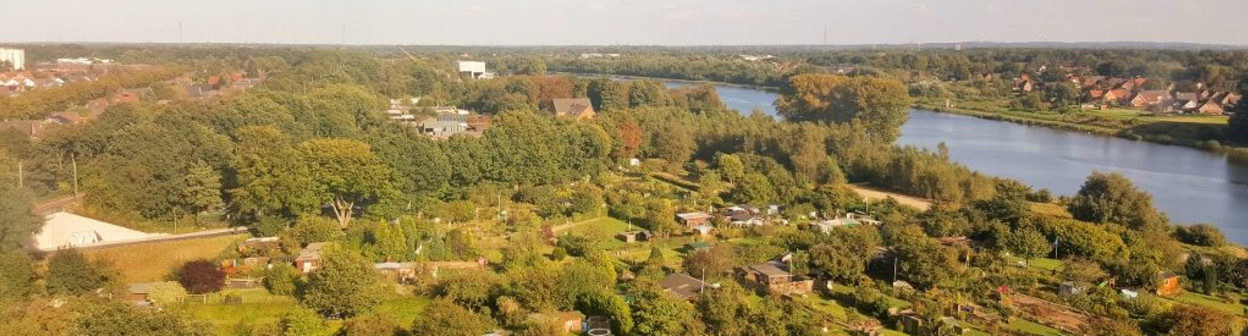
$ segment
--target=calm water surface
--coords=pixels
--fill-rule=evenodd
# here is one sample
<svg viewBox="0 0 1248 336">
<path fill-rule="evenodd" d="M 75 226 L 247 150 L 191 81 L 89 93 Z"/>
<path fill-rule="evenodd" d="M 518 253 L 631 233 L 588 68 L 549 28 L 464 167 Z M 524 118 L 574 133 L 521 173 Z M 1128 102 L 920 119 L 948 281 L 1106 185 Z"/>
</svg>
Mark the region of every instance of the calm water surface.
<svg viewBox="0 0 1248 336">
<path fill-rule="evenodd" d="M 1182 147 L 1163 145 L 1047 128 L 918 110 L 911 110 L 909 122 L 903 127 L 900 144 L 917 146 L 934 151 L 941 141 L 948 146 L 952 159 L 980 172 L 1015 179 L 1039 188 L 1046 188 L 1058 194 L 1073 195 L 1092 171 L 1109 171 L 1121 173 L 1133 180 L 1137 186 L 1151 193 L 1155 204 L 1177 223 L 1212 223 L 1221 228 L 1230 239 L 1240 244 L 1248 244 L 1248 226 L 1240 220 L 1248 216 L 1248 165 L 1230 161 L 1223 155 Z M 747 114 L 756 109 L 774 116 L 775 92 L 728 86 L 717 86 L 721 98 L 728 107 Z M 668 82 L 670 88 L 689 84 Z"/>
</svg>

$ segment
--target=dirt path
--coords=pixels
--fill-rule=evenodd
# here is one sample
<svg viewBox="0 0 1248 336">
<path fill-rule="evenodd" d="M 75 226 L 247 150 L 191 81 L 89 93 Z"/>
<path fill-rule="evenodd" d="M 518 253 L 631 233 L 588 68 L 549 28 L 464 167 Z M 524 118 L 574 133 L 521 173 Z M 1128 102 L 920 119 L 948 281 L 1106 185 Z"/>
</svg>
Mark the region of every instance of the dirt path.
<svg viewBox="0 0 1248 336">
<path fill-rule="evenodd" d="M 53 199 L 36 205 L 34 209 L 34 212 L 39 215 L 44 215 L 44 216 L 61 211 L 73 205 L 86 196 L 81 194 L 77 197 L 70 195 Z"/>
<path fill-rule="evenodd" d="M 552 227 L 552 233 L 557 233 L 571 229 L 588 223 L 594 221 L 604 218 L 605 216 L 601 217 L 597 217 L 580 221 L 562 225 Z"/>
<path fill-rule="evenodd" d="M 905 195 L 859 185 L 851 185 L 852 189 L 859 194 L 872 200 L 881 200 L 890 197 L 894 198 L 901 204 L 917 208 L 921 210 L 925 211 L 932 206 L 932 201 L 926 199 Z"/>
</svg>

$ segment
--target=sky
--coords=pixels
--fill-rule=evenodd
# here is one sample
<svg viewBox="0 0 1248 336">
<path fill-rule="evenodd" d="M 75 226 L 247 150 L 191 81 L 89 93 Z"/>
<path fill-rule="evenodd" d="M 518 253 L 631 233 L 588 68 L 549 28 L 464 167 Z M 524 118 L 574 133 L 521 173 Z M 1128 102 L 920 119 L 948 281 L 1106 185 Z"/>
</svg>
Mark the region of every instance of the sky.
<svg viewBox="0 0 1248 336">
<path fill-rule="evenodd" d="M 931 43 L 979 41 L 1006 42 L 1093 42 L 1126 41 L 1248 45 L 1248 33 L 1240 22 L 1246 0 L 699 0 L 444 0 L 363 0 L 341 1 L 317 0 L 0 0 L 0 20 L 7 28 L 0 30 L 0 42 L 176 42 L 331 44 L 504 45 L 781 45 L 826 43 L 831 45 Z"/>
</svg>

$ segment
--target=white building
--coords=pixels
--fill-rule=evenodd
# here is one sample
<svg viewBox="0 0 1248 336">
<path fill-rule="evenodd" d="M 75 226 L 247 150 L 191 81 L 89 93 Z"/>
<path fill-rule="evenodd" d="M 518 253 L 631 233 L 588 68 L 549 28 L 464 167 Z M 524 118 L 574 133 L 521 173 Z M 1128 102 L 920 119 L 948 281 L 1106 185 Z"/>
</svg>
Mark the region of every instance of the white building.
<svg viewBox="0 0 1248 336">
<path fill-rule="evenodd" d="M 476 78 L 486 73 L 486 63 L 479 61 L 455 61 L 454 65 L 458 72 L 462 73 L 466 72 L 470 73 L 473 78 Z"/>
<path fill-rule="evenodd" d="M 21 70 L 25 68 L 25 54 L 24 50 L 18 49 L 12 49 L 0 48 L 0 62 L 10 62 L 15 70 Z"/>
</svg>

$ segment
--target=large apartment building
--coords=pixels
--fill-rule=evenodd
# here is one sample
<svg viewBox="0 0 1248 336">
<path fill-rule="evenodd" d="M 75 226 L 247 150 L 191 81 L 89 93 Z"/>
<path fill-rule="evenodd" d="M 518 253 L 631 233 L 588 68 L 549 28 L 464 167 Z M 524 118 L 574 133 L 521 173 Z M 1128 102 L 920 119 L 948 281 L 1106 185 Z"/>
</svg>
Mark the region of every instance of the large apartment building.
<svg viewBox="0 0 1248 336">
<path fill-rule="evenodd" d="M 0 48 L 0 62 L 10 62 L 14 70 L 21 70 L 25 68 L 25 54 L 24 50 L 18 49 L 14 49 Z"/>
</svg>

